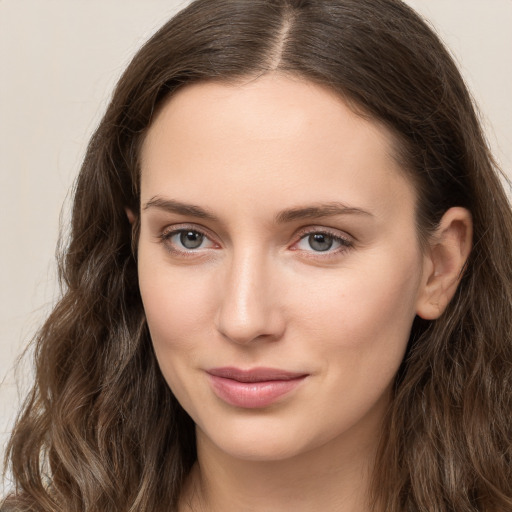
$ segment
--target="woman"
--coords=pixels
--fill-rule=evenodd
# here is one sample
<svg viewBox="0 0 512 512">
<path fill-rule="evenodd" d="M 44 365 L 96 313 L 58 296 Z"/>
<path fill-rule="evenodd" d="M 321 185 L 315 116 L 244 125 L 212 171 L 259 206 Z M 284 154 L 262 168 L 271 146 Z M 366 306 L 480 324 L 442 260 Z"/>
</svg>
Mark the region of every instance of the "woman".
<svg viewBox="0 0 512 512">
<path fill-rule="evenodd" d="M 127 510 L 280 510 L 491 511 L 512 509 L 511 331 L 512 215 L 464 84 L 445 48 L 417 15 L 397 0 L 198 0 L 172 19 L 139 51 L 121 79 L 108 109 L 90 144 L 75 190 L 71 239 L 60 268 L 66 292 L 38 335 L 36 383 L 10 439 L 9 455 L 18 490 L 7 502 L 16 510 L 116 511 Z"/>
</svg>

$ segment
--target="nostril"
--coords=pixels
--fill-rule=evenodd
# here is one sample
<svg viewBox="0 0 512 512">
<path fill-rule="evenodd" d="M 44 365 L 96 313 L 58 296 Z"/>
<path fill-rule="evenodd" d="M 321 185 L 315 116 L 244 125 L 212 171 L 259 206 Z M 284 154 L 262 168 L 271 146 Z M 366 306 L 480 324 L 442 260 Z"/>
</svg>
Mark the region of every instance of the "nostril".
<svg viewBox="0 0 512 512">
<path fill-rule="evenodd" d="M 279 312 L 277 308 L 268 309 L 263 307 L 257 309 L 231 310 L 224 308 L 220 313 L 217 325 L 217 330 L 225 339 L 238 344 L 246 344 L 258 341 L 275 341 L 281 338 L 284 331 L 284 323 L 280 318 Z"/>
<path fill-rule="evenodd" d="M 277 333 L 273 333 L 263 325 L 248 324 L 240 325 L 234 325 L 234 322 L 228 323 L 225 322 L 218 326 L 218 330 L 223 337 L 232 342 L 239 344 L 248 344 L 257 341 L 273 341 L 279 337 Z"/>
</svg>

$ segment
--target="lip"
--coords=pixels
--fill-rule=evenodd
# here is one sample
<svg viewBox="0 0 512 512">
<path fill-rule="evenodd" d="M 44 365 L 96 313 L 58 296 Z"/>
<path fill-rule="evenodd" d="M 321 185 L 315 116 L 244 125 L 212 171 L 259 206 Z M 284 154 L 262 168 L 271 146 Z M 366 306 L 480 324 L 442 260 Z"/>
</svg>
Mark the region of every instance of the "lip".
<svg viewBox="0 0 512 512">
<path fill-rule="evenodd" d="M 250 369 L 242 369 L 231 367 L 214 368 L 207 371 L 210 383 L 215 394 L 222 400 L 231 405 L 244 408 L 253 409 L 266 407 L 274 403 L 280 398 L 296 389 L 308 375 L 307 373 L 290 372 L 280 369 L 259 367 Z"/>
</svg>

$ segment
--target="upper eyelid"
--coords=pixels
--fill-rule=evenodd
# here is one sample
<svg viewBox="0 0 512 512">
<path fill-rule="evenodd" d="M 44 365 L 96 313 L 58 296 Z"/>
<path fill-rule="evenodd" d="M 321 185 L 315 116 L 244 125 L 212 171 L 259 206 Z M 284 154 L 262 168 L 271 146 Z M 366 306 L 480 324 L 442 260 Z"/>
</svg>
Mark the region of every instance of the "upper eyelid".
<svg viewBox="0 0 512 512">
<path fill-rule="evenodd" d="M 310 226 L 308 227 L 304 227 L 297 231 L 295 236 L 301 239 L 309 234 L 318 233 L 326 234 L 331 236 L 351 242 L 357 241 L 355 237 L 345 231 L 340 230 L 336 228 L 332 228 L 324 226 Z"/>
<path fill-rule="evenodd" d="M 156 237 L 158 242 L 165 246 L 169 246 L 172 237 L 181 232 L 188 231 L 194 231 L 201 234 L 217 247 L 209 247 L 202 249 L 202 250 L 213 249 L 213 248 L 217 249 L 220 244 L 215 237 L 209 234 L 209 230 L 194 223 L 183 223 L 179 224 L 172 224 L 160 230 Z M 200 253 L 202 248 L 194 249 L 178 249 L 173 249 L 173 252 L 184 254 Z"/>
<path fill-rule="evenodd" d="M 355 243 L 351 239 L 337 235 L 332 234 L 327 232 L 315 231 L 310 232 L 312 233 L 306 233 L 293 243 L 290 247 L 291 250 L 295 251 L 299 250 L 303 252 L 309 252 L 320 255 L 324 254 L 324 257 L 330 254 L 331 255 L 348 249 L 353 247 Z M 311 250 L 303 249 L 298 249 L 298 245 L 302 242 L 307 239 L 309 235 L 317 233 L 327 235 L 339 244 L 339 246 L 333 250 L 326 250 L 325 252 L 319 251 L 315 251 L 312 247 Z"/>
<path fill-rule="evenodd" d="M 161 237 L 172 234 L 188 230 L 192 231 L 196 231 L 201 234 L 211 239 L 214 238 L 212 235 L 210 230 L 203 226 L 192 223 L 193 224 L 187 223 L 181 223 L 179 224 L 173 224 L 166 227 L 162 229 L 159 236 Z"/>
<path fill-rule="evenodd" d="M 294 232 L 290 246 L 297 243 L 303 238 L 314 233 L 321 233 L 352 243 L 358 240 L 352 235 L 339 229 L 326 226 L 314 225 L 307 226 L 304 226 Z M 187 230 L 196 231 L 209 239 L 215 243 L 219 243 L 219 237 L 212 234 L 211 230 L 199 224 L 193 223 L 179 223 L 177 224 L 173 224 L 161 229 L 158 238 L 163 239 L 168 237 L 173 234 Z"/>
<path fill-rule="evenodd" d="M 188 225 L 171 225 L 162 230 L 157 236 L 158 242 L 164 246 L 168 252 L 173 253 L 182 257 L 199 257 L 206 250 L 217 249 L 219 245 L 217 242 L 202 229 Z M 198 233 L 205 237 L 212 244 L 217 247 L 209 247 L 201 248 L 201 247 L 193 249 L 174 247 L 175 244 L 171 242 L 171 239 L 178 234 L 187 231 L 193 231 Z"/>
</svg>

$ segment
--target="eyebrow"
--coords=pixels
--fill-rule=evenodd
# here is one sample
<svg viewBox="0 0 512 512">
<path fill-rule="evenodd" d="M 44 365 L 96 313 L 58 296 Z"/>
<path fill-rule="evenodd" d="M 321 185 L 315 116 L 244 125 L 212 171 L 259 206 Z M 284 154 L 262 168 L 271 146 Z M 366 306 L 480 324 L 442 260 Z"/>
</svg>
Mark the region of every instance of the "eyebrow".
<svg viewBox="0 0 512 512">
<path fill-rule="evenodd" d="M 373 217 L 373 214 L 368 211 L 355 207 L 351 207 L 339 202 L 333 202 L 329 203 L 286 209 L 276 215 L 275 220 L 276 223 L 285 223 L 297 220 L 310 219 L 322 217 L 328 217 L 342 215 L 360 215 Z"/>
<path fill-rule="evenodd" d="M 280 212 L 275 216 L 274 221 L 277 224 L 283 224 L 298 220 L 310 219 L 343 215 L 360 215 L 373 217 L 373 214 L 366 210 L 359 208 L 349 206 L 339 202 L 324 203 L 286 209 Z M 152 208 L 160 209 L 172 213 L 215 221 L 219 220 L 214 214 L 199 206 L 181 202 L 171 199 L 167 199 L 155 196 L 146 203 L 143 208 L 145 210 Z"/>
<path fill-rule="evenodd" d="M 162 198 L 155 196 L 146 203 L 143 208 L 145 210 L 152 208 L 160 209 L 172 213 L 189 216 L 216 221 L 218 220 L 216 216 L 201 207 L 195 205 L 183 203 L 175 200 Z"/>
</svg>

